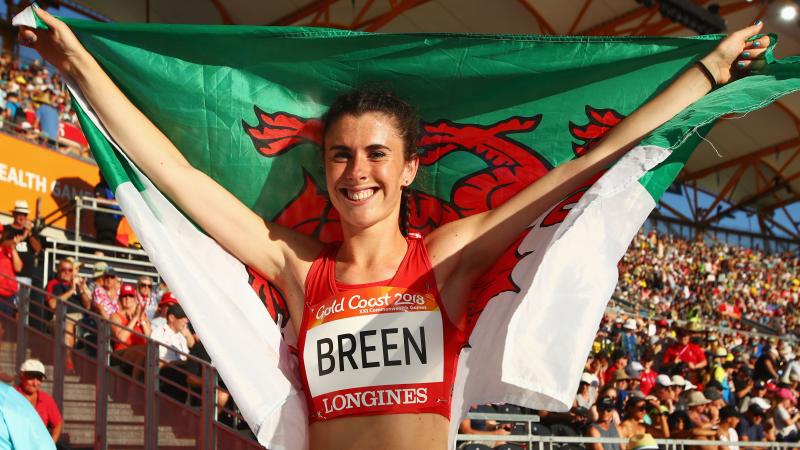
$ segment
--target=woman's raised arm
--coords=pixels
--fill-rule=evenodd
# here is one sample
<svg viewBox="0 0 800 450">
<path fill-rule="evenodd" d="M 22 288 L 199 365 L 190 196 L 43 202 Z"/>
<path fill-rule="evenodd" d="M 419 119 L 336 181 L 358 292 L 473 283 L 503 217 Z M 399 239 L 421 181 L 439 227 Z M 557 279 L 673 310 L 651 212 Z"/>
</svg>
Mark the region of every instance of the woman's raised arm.
<svg viewBox="0 0 800 450">
<path fill-rule="evenodd" d="M 438 283 L 454 291 L 455 296 L 443 292 L 450 319 L 457 323 L 464 318 L 466 311 L 464 289 L 468 289 L 474 279 L 485 272 L 534 220 L 597 173 L 621 157 L 645 136 L 710 91 L 714 84 L 726 84 L 737 71 L 748 71 L 753 63 L 760 63 L 770 39 L 765 36 L 751 42 L 751 38 L 761 31 L 763 24 L 759 23 L 733 33 L 721 42 L 717 48 L 700 61 L 709 72 L 695 65 L 684 72 L 661 93 L 643 105 L 611 130 L 592 151 L 581 157 L 560 165 L 495 209 L 449 223 L 429 235 L 426 241 L 436 273 Z"/>
<path fill-rule="evenodd" d="M 302 276 L 304 261 L 312 260 L 321 247 L 318 241 L 287 228 L 266 221 L 254 213 L 220 185 L 199 170 L 194 169 L 163 133 L 128 100 L 78 40 L 67 25 L 38 7 L 35 11 L 51 30 L 34 30 L 25 28 L 20 31 L 20 42 L 35 49 L 49 62 L 75 82 L 109 133 L 139 168 L 174 202 L 219 243 L 243 262 L 255 268 L 271 279 L 281 281 L 288 276 Z"/>
</svg>

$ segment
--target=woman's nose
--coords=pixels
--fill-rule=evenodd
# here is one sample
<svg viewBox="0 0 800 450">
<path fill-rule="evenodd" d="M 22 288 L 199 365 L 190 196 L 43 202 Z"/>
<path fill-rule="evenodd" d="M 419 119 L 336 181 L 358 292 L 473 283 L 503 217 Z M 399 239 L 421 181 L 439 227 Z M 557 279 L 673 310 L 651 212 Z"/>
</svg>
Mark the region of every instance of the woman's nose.
<svg viewBox="0 0 800 450">
<path fill-rule="evenodd" d="M 368 168 L 367 165 L 368 161 L 363 157 L 359 155 L 355 155 L 350 161 L 348 173 L 349 178 L 353 180 L 365 180 L 367 177 L 367 172 Z"/>
</svg>

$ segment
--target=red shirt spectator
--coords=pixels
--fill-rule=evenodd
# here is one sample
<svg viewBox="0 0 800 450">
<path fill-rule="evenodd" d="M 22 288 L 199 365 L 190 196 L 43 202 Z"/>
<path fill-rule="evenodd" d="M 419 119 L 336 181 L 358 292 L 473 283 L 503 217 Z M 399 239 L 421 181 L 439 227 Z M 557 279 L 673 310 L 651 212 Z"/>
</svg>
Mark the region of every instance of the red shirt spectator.
<svg viewBox="0 0 800 450">
<path fill-rule="evenodd" d="M 684 334 L 681 338 L 680 342 L 670 347 L 665 351 L 662 362 L 664 365 L 669 365 L 683 362 L 689 365 L 689 368 L 694 369 L 705 367 L 707 363 L 706 355 L 703 349 L 699 346 L 690 342 L 690 335 Z"/>
<path fill-rule="evenodd" d="M 63 420 L 60 412 L 55 402 L 51 396 L 40 389 L 42 381 L 46 377 L 44 365 L 39 360 L 33 359 L 24 361 L 20 368 L 20 383 L 15 389 L 22 394 L 32 404 L 50 433 L 54 441 L 57 442 L 61 434 Z"/>
</svg>

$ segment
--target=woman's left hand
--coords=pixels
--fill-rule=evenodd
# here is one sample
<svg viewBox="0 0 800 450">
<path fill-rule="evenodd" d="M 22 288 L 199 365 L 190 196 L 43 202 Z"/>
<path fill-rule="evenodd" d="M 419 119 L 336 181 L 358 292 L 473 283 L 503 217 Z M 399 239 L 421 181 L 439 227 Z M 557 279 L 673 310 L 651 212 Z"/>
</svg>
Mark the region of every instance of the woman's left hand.
<svg viewBox="0 0 800 450">
<path fill-rule="evenodd" d="M 724 85 L 736 77 L 742 76 L 751 70 L 759 68 L 763 62 L 764 54 L 770 43 L 769 36 L 763 36 L 756 40 L 750 41 L 747 40 L 760 33 L 764 23 L 758 20 L 755 24 L 732 33 L 721 42 L 716 49 L 701 60 L 711 72 L 719 85 Z"/>
</svg>

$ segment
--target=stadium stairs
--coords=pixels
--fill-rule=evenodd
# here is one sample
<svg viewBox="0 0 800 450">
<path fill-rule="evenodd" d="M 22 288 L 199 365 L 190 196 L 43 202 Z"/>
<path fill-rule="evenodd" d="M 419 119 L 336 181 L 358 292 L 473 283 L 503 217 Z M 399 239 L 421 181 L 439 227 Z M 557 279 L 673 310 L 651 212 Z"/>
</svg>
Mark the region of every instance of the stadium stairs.
<svg viewBox="0 0 800 450">
<path fill-rule="evenodd" d="M 63 388 L 64 398 L 62 414 L 64 421 L 62 436 L 62 442 L 68 443 L 72 449 L 92 449 L 95 443 L 96 389 L 93 378 L 96 373 L 95 364 L 76 356 L 75 359 L 76 373 L 65 375 Z M 140 449 L 144 447 L 144 406 L 142 402 L 117 400 L 111 394 L 107 406 L 107 432 L 109 449 Z M 158 441 L 160 449 L 177 449 L 195 448 L 196 440 L 191 433 L 167 425 L 158 427 Z M 42 389 L 49 393 L 53 392 L 53 381 L 54 377 L 52 359 L 46 357 L 53 352 L 38 351 L 51 338 L 32 331 L 30 338 L 31 344 L 26 351 L 25 358 L 37 357 L 45 363 L 48 378 L 42 384 Z M 0 342 L 0 370 L 10 374 L 16 374 L 15 361 L 17 347 L 16 342 L 5 339 Z M 116 391 L 135 390 L 135 386 L 128 386 L 125 380 L 119 378 L 113 382 L 117 384 Z"/>
</svg>

